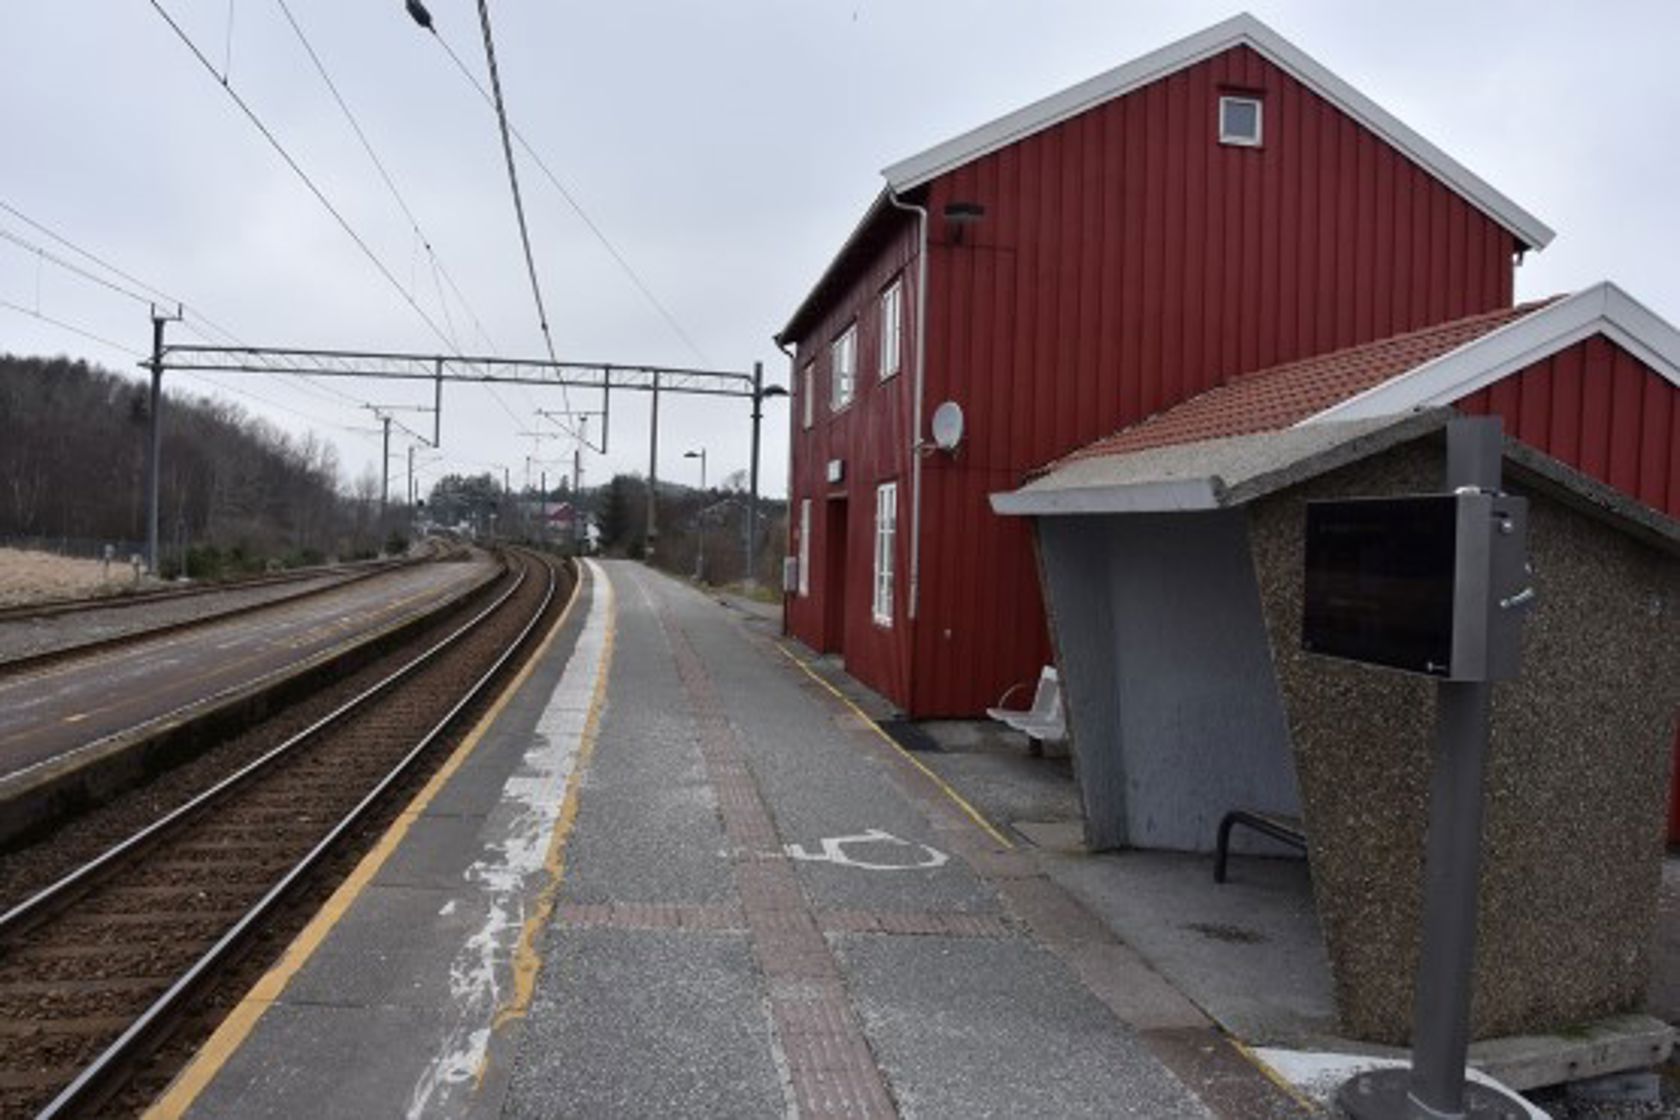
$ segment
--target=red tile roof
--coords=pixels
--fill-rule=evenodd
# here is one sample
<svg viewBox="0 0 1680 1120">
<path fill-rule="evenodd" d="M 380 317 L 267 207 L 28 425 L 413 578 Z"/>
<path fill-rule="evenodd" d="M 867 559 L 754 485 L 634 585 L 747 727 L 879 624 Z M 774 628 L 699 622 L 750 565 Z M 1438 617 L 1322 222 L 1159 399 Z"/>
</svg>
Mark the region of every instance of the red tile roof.
<svg viewBox="0 0 1680 1120">
<path fill-rule="evenodd" d="M 1286 428 L 1520 319 L 1562 298 L 1556 297 L 1485 313 L 1244 375 L 1064 456 L 1044 470 L 1072 461 Z"/>
</svg>

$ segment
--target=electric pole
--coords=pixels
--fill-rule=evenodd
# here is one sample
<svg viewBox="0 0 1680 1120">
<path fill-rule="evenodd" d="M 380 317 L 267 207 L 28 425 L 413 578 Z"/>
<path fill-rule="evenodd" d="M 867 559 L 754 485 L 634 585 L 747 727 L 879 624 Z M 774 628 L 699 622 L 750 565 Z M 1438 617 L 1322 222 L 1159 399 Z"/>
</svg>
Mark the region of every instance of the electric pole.
<svg viewBox="0 0 1680 1120">
<path fill-rule="evenodd" d="M 380 532 L 384 531 L 387 513 L 389 484 L 389 448 L 392 419 L 388 414 L 380 417 L 382 424 L 383 437 L 382 470 L 382 484 L 380 508 Z"/>
<path fill-rule="evenodd" d="M 650 465 L 648 483 L 646 539 L 646 558 L 652 560 L 657 536 L 657 523 L 656 504 L 658 437 L 659 376 L 656 371 L 652 378 L 651 405 Z"/>
<path fill-rule="evenodd" d="M 146 561 L 149 571 L 155 575 L 158 569 L 159 549 L 159 506 L 161 435 L 162 382 L 165 323 L 182 319 L 182 312 L 179 305 L 175 316 L 160 315 L 154 305 L 152 309 L 153 343 L 152 355 L 148 364 L 151 372 L 147 472 L 147 550 Z"/>
</svg>

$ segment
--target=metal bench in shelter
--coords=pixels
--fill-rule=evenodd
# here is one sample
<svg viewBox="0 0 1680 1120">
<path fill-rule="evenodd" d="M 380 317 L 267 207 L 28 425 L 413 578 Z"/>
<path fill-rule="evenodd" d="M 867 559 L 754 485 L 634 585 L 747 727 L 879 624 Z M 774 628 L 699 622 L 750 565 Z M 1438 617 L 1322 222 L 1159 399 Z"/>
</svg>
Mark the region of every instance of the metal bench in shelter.
<svg viewBox="0 0 1680 1120">
<path fill-rule="evenodd" d="M 1006 691 L 998 706 L 987 709 L 987 716 L 1027 735 L 1033 755 L 1042 754 L 1044 742 L 1059 743 L 1065 741 L 1067 736 L 1063 702 L 1058 673 L 1054 666 L 1045 666 L 1042 670 L 1036 688 L 1032 705 L 1029 709 L 1009 709 L 1001 706 L 1010 694 Z"/>
</svg>

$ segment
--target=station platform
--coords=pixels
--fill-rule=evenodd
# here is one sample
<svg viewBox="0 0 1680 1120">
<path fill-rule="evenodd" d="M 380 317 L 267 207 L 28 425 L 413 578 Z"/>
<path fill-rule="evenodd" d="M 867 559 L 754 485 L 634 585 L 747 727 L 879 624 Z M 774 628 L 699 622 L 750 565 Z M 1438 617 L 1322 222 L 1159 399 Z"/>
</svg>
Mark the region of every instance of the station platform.
<svg viewBox="0 0 1680 1120">
<path fill-rule="evenodd" d="M 586 562 L 576 598 L 540 655 L 158 1103 L 151 1116 L 977 1116 L 1294 1117 L 1306 1106 L 1273 1080 L 1017 845 L 780 642 L 772 627 L 638 564 Z"/>
</svg>

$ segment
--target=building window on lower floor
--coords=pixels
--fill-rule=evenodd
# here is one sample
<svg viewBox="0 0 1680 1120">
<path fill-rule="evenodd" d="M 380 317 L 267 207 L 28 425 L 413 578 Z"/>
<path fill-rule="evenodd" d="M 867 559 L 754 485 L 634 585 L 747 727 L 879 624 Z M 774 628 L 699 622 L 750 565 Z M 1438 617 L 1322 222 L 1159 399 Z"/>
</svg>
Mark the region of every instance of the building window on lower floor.
<svg viewBox="0 0 1680 1120">
<path fill-rule="evenodd" d="M 808 597 L 810 590 L 809 568 L 810 562 L 811 499 L 802 499 L 800 509 L 797 590 L 800 597 Z"/>
<path fill-rule="evenodd" d="M 893 620 L 894 563 L 897 513 L 897 482 L 880 484 L 876 490 L 873 615 L 875 623 L 891 627 Z"/>
</svg>

